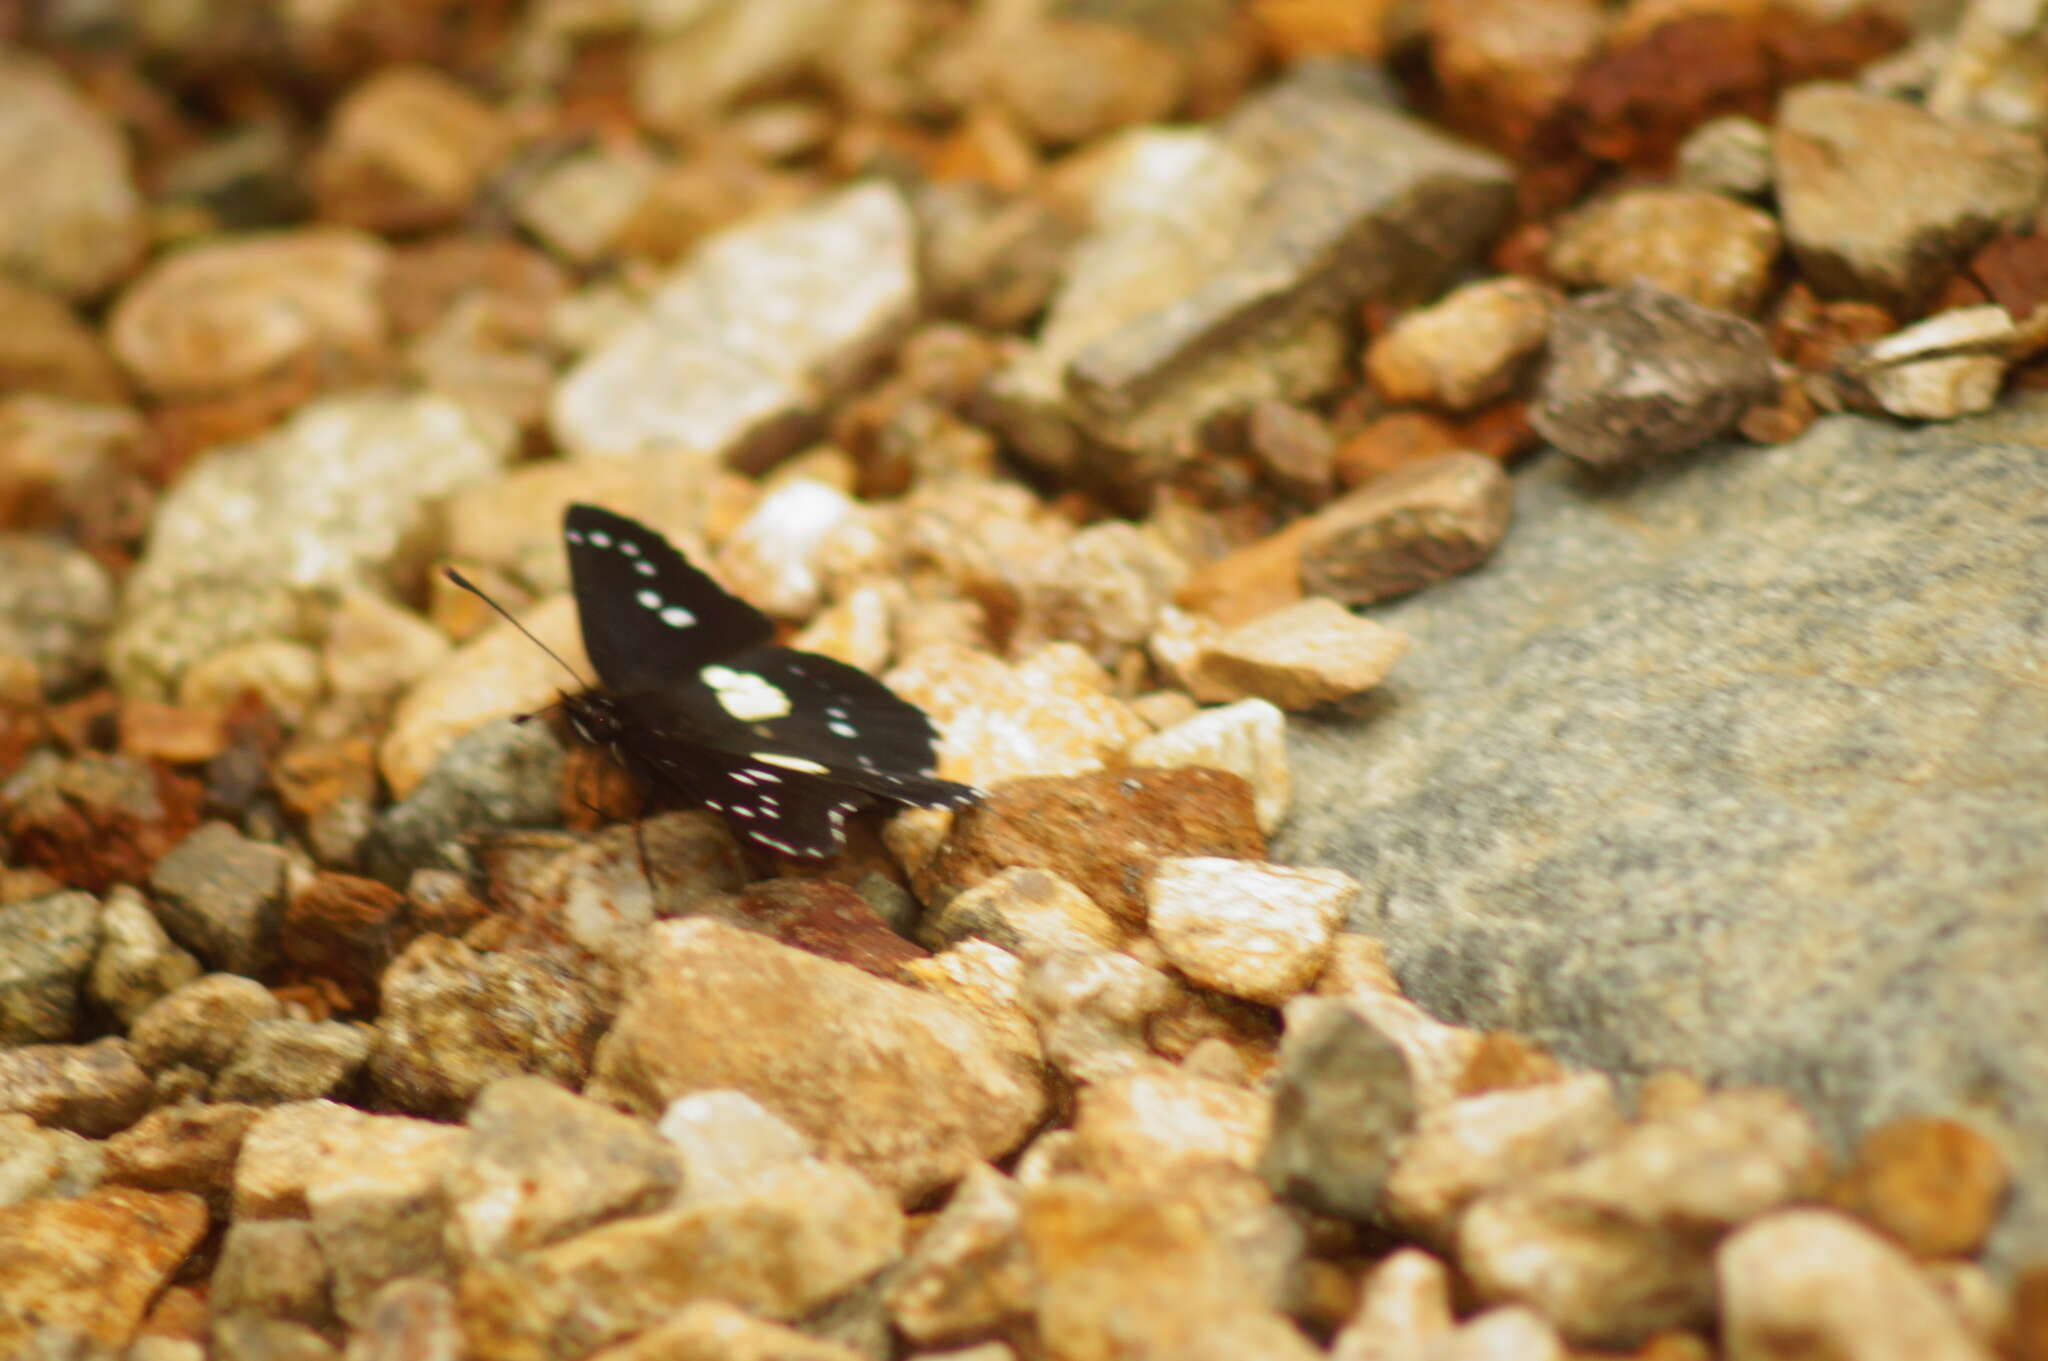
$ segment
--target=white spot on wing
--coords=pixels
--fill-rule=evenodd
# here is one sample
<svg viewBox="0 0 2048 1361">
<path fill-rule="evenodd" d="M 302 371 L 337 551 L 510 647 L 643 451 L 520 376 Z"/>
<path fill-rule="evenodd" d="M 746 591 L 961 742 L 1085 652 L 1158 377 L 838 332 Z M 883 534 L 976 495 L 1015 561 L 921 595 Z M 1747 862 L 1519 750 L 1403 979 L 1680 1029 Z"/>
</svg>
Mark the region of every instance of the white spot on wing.
<svg viewBox="0 0 2048 1361">
<path fill-rule="evenodd" d="M 652 576 L 656 574 L 655 564 L 644 559 L 634 562 L 634 569 L 643 576 Z"/>
<path fill-rule="evenodd" d="M 713 691 L 720 705 L 734 718 L 748 723 L 787 716 L 792 710 L 791 700 L 786 693 L 758 673 L 742 671 L 721 665 L 711 665 L 700 669 L 699 676 Z"/>
<path fill-rule="evenodd" d="M 591 545 L 600 548 L 610 547 L 612 541 L 608 533 L 603 530 L 593 530 L 588 533 L 588 540 Z"/>
<path fill-rule="evenodd" d="M 673 627 L 681 628 L 694 624 L 696 619 L 693 613 L 680 606 L 669 606 L 661 611 L 659 616 L 663 622 Z"/>
<path fill-rule="evenodd" d="M 624 555 L 636 557 L 640 554 L 641 550 L 638 544 L 629 540 L 622 540 L 619 544 L 619 549 Z"/>
<path fill-rule="evenodd" d="M 812 774 L 829 774 L 828 768 L 820 763 L 803 758 L 771 753 L 757 752 L 749 754 L 749 759 L 791 770 Z"/>
<path fill-rule="evenodd" d="M 662 605 L 662 599 L 659 594 L 652 590 L 643 589 L 636 594 L 636 600 L 644 607 L 651 610 L 659 610 Z"/>
<path fill-rule="evenodd" d="M 857 736 L 857 730 L 849 724 L 835 718 L 827 725 L 830 731 L 843 738 L 853 738 Z"/>
<path fill-rule="evenodd" d="M 583 536 L 580 531 L 571 529 L 564 532 L 567 542 L 581 545 L 584 541 Z"/>
</svg>

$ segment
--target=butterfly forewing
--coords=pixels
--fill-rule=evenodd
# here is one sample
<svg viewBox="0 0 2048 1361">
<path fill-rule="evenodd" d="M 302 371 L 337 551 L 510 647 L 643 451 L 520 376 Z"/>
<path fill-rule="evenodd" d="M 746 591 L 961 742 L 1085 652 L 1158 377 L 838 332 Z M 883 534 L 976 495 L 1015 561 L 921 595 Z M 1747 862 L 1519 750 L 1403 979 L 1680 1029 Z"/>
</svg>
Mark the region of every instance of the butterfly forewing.
<svg viewBox="0 0 2048 1361">
<path fill-rule="evenodd" d="M 592 505 L 576 504 L 565 515 L 564 532 L 586 651 L 602 685 L 612 691 L 656 690 L 679 684 L 719 657 L 769 641 L 774 627 L 765 615 L 718 586 L 709 576 L 689 564 L 664 538 L 631 519 Z"/>
</svg>

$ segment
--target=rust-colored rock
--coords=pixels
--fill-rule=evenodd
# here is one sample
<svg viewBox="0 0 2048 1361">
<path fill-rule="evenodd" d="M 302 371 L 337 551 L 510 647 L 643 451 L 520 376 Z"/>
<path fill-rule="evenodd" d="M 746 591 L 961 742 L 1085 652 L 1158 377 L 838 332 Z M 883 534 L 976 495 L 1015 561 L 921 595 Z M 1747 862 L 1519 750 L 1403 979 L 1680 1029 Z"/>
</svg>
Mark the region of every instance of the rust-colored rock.
<svg viewBox="0 0 2048 1361">
<path fill-rule="evenodd" d="M 756 883 L 734 894 L 716 896 L 696 904 L 691 914 L 717 918 L 758 932 L 789 946 L 855 966 L 878 977 L 899 981 L 901 964 L 926 957 L 928 952 L 893 932 L 861 895 L 842 883 L 817 878 L 790 878 Z"/>
<path fill-rule="evenodd" d="M 1853 1165 L 1833 1189 L 1830 1199 L 1845 1211 L 1857 1215 L 1919 1257 L 1964 1257 L 1976 1254 L 1988 1236 L 2013 1177 L 2005 1156 L 1989 1138 L 1960 1121 L 1937 1118 L 1904 1118 L 1873 1129 L 1860 1140 Z"/>
<path fill-rule="evenodd" d="M 160 1194 L 114 1186 L 74 1199 L 37 1199 L 0 1210 L 0 1355 L 17 1357 L 29 1354 L 36 1332 L 46 1324 L 119 1350 L 126 1345 L 138 1329 L 150 1300 L 197 1245 L 207 1229 L 208 1214 L 198 1197 L 182 1193 Z"/>
<path fill-rule="evenodd" d="M 410 939 L 405 896 L 378 881 L 341 873 L 323 873 L 287 902 L 279 936 L 279 951 L 284 959 L 308 975 L 328 979 L 339 985 L 357 1011 L 373 1007 L 379 977 Z"/>
<path fill-rule="evenodd" d="M 957 816 L 952 836 L 915 878 L 920 895 L 927 903 L 940 903 L 999 872 L 1015 867 L 1039 867 L 1059 875 L 1128 925 L 1137 926 L 1144 920 L 1144 886 L 1153 867 L 1162 857 L 1215 856 L 1263 859 L 1266 844 L 1257 824 L 1251 787 L 1241 776 L 1203 768 L 1171 770 L 1139 769 L 1010 781 Z"/>
<path fill-rule="evenodd" d="M 79 757 L 19 793 L 5 809 L 5 828 L 15 866 L 37 868 L 68 885 L 99 893 L 117 883 L 143 883 L 156 862 L 199 824 L 200 790 L 196 782 L 120 757 L 89 753 Z"/>
</svg>

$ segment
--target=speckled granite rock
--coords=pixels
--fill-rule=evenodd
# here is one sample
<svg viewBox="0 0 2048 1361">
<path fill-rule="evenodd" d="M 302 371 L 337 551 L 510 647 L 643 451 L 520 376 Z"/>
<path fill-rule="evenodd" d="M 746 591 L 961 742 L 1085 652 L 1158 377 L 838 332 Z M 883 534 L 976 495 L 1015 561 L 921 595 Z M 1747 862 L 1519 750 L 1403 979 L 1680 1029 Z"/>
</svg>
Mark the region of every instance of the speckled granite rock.
<svg viewBox="0 0 2048 1361">
<path fill-rule="evenodd" d="M 2021 1189 L 1993 1249 L 2021 1261 L 2048 1251 L 2048 1078 L 2036 1001 L 2048 954 L 2038 917 L 2048 865 L 2048 697 L 2040 682 L 2048 625 L 2048 402 L 2034 396 L 1994 416 L 1934 431 L 1837 417 L 1787 446 L 1709 451 L 1686 468 L 1603 482 L 1548 456 L 1519 479 L 1517 529 L 1483 570 L 1373 614 L 1415 637 L 1411 660 L 1359 718 L 1296 721 L 1296 815 L 1278 852 L 1292 862 L 1341 867 L 1364 885 L 1350 925 L 1383 938 L 1404 988 L 1441 1017 L 1528 1033 L 1566 1058 L 1634 1073 L 1679 1064 L 1711 1078 L 1784 1083 L 1840 1138 L 1901 1112 L 1952 1112 L 1988 1097 L 2012 1124 Z"/>
</svg>

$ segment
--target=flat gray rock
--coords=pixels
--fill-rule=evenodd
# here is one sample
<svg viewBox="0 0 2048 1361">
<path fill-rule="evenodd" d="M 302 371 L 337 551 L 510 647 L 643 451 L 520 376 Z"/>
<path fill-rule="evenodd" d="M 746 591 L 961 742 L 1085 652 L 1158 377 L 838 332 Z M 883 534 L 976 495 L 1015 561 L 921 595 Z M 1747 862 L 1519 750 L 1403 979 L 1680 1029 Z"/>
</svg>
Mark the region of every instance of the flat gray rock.
<svg viewBox="0 0 2048 1361">
<path fill-rule="evenodd" d="M 1906 1112 L 1955 1113 L 2004 1138 L 2025 1183 L 1993 1246 L 2006 1263 L 2048 1253 L 2048 555 L 2048 399 L 2037 397 L 1970 423 L 1915 429 L 1842 416 L 1784 447 L 1716 449 L 1629 482 L 1603 481 L 1552 453 L 1519 477 L 1517 521 L 1496 559 L 1480 571 L 1373 613 L 1414 635 L 1415 647 L 1365 709 L 1295 723 L 1297 813 L 1276 848 L 1287 860 L 1346 869 L 1365 885 L 1350 924 L 1384 939 L 1402 983 L 1422 1005 L 1459 1022 L 1525 1031 L 1571 1059 L 1630 1075 L 1672 1064 L 1725 1081 L 1785 1084 L 1840 1138 Z"/>
</svg>

